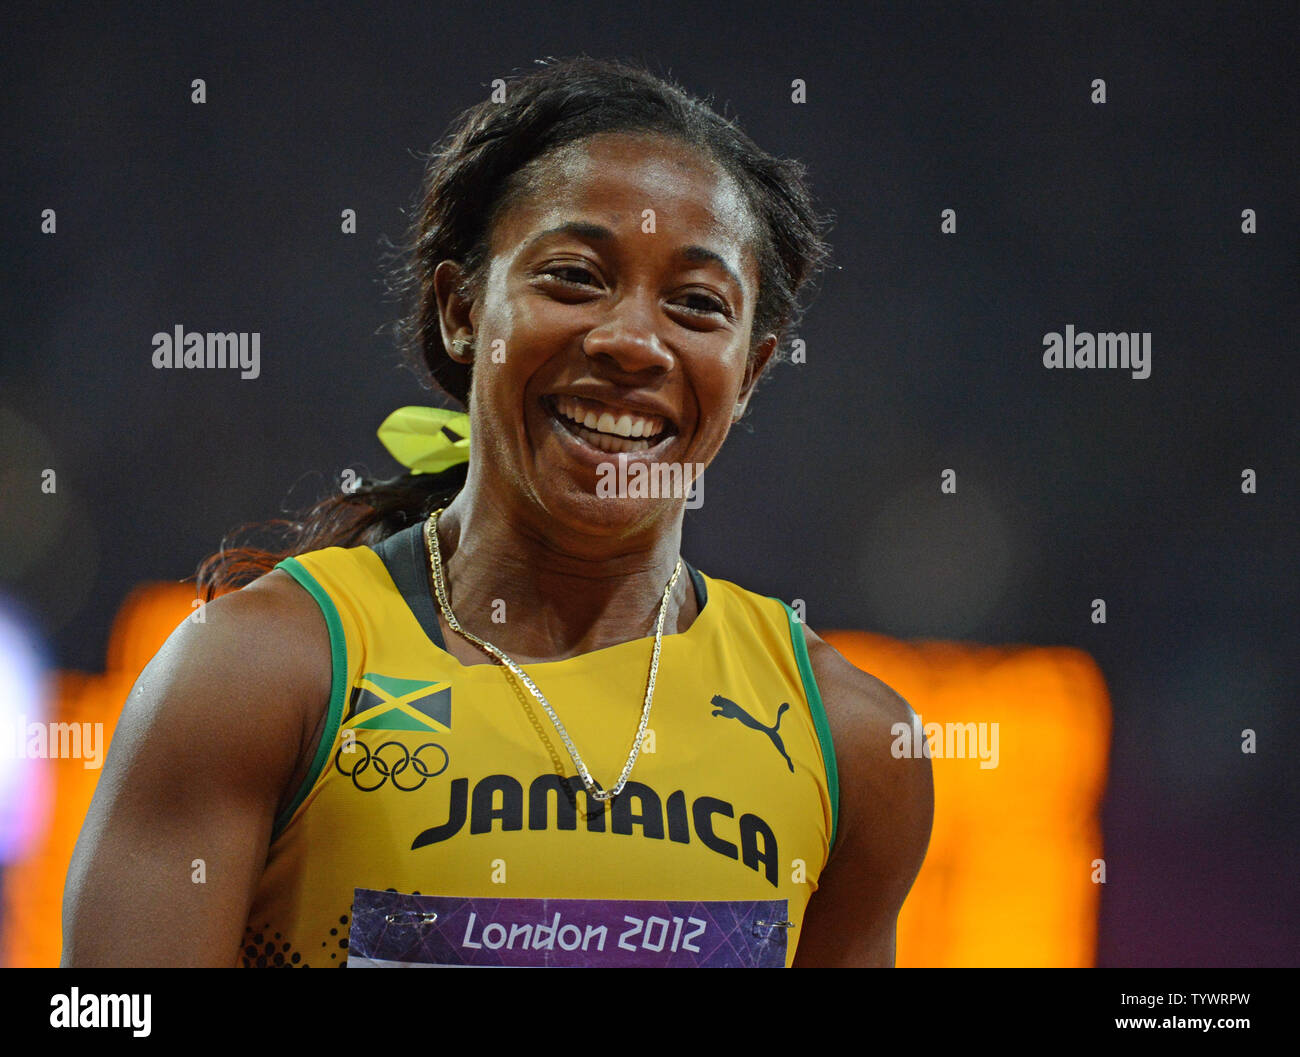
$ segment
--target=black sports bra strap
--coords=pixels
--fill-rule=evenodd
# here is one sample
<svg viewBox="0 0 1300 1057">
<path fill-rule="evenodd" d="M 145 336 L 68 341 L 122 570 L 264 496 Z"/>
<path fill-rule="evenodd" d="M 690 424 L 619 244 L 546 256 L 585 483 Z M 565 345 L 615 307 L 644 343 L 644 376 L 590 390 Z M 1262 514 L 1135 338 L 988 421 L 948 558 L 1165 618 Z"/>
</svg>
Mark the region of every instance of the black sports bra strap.
<svg viewBox="0 0 1300 1057">
<path fill-rule="evenodd" d="M 438 648 L 446 652 L 446 646 L 430 586 L 426 550 L 423 538 L 424 521 L 420 521 L 398 532 L 372 547 L 382 560 L 399 591 L 427 636 Z"/>
</svg>

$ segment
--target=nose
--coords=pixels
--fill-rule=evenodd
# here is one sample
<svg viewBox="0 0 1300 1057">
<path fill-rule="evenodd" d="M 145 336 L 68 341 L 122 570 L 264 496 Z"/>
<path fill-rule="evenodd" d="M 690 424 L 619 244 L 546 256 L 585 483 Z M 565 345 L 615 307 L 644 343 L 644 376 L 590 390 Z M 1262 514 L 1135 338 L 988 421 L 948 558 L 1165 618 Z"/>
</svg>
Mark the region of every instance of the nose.
<svg viewBox="0 0 1300 1057">
<path fill-rule="evenodd" d="M 643 294 L 628 292 L 612 304 L 605 319 L 587 333 L 583 343 L 584 352 L 591 358 L 612 363 L 621 373 L 639 374 L 649 370 L 666 371 L 673 366 L 673 357 L 660 338 L 657 330 L 658 310 L 656 298 L 648 292 Z"/>
</svg>

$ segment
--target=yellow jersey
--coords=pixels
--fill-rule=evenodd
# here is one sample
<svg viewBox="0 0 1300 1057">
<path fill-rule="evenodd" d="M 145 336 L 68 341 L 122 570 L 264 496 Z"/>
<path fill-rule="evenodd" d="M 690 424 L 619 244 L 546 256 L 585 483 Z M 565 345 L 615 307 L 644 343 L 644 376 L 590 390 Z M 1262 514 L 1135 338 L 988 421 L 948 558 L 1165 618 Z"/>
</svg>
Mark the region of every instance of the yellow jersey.
<svg viewBox="0 0 1300 1057">
<path fill-rule="evenodd" d="M 630 780 L 612 803 L 590 798 L 554 725 L 531 693 L 501 664 L 463 665 L 446 650 L 434 600 L 422 522 L 374 546 L 318 549 L 278 563 L 317 601 L 329 629 L 333 685 L 325 727 L 309 773 L 275 826 L 263 875 L 254 895 L 238 964 L 245 966 L 790 966 L 805 912 L 835 839 L 839 789 L 830 734 L 797 614 L 783 602 L 704 575 L 684 562 L 701 608 L 687 631 L 663 636 L 652 713 Z M 643 709 L 653 638 L 647 636 L 560 661 L 521 664 L 553 708 L 601 789 L 612 786 L 627 758 Z"/>
</svg>

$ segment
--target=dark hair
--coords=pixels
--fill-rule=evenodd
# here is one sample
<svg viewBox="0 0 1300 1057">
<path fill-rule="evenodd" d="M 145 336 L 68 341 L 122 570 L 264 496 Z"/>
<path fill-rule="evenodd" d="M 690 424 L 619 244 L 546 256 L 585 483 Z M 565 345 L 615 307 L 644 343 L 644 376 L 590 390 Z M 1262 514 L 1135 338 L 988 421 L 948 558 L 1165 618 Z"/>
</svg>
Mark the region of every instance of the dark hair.
<svg viewBox="0 0 1300 1057">
<path fill-rule="evenodd" d="M 407 241 L 390 276 L 390 290 L 408 306 L 396 327 L 398 340 L 410 365 L 462 405 L 468 405 L 471 368 L 450 358 L 442 341 L 432 275 L 441 260 L 458 260 L 463 270 L 462 292 L 472 299 L 481 287 L 489 262 L 489 238 L 497 217 L 529 190 L 534 164 L 561 148 L 600 133 L 637 132 L 669 135 L 709 155 L 737 182 L 757 223 L 759 288 L 753 324 L 751 355 L 766 334 L 776 333 L 779 345 L 772 361 L 784 358 L 784 338 L 799 319 L 799 294 L 827 261 L 829 250 L 823 236 L 827 222 L 814 208 L 802 163 L 767 155 L 741 129 L 677 86 L 632 64 L 584 57 L 548 61 L 505 82 L 504 101 L 484 100 L 461 115 L 446 138 L 426 156 L 426 171 Z M 463 464 L 441 475 L 404 474 L 387 481 L 363 481 L 353 492 L 329 496 L 294 520 L 279 519 L 261 526 L 282 532 L 285 546 L 280 551 L 223 547 L 200 566 L 198 584 L 208 595 L 255 578 L 285 556 L 319 548 L 376 543 L 451 500 L 464 484 L 466 469 Z"/>
</svg>

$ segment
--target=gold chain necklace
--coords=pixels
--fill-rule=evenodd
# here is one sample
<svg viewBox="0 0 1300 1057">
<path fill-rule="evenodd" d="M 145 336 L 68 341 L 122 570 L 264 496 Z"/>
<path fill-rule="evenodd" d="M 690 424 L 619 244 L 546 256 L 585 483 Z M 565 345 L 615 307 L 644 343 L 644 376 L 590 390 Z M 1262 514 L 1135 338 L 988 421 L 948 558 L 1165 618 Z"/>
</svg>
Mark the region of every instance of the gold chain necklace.
<svg viewBox="0 0 1300 1057">
<path fill-rule="evenodd" d="M 550 718 L 567 749 L 581 777 L 589 797 L 599 801 L 610 801 L 623 790 L 638 756 L 649 718 L 657 675 L 667 605 L 682 568 L 682 560 L 680 556 L 664 593 L 659 609 L 645 701 L 640 721 L 631 751 L 614 788 L 608 791 L 599 790 L 560 719 L 530 677 L 500 649 L 462 628 L 451 609 L 446 593 L 437 530 L 437 520 L 444 508 L 440 508 L 431 514 L 426 523 L 425 531 L 436 595 L 444 618 L 453 630 L 486 651 L 506 666 L 527 688 L 540 703 Z"/>
</svg>

